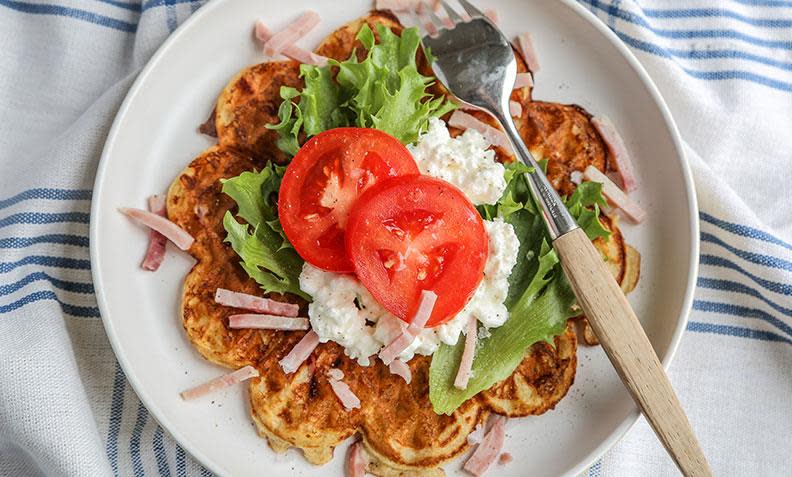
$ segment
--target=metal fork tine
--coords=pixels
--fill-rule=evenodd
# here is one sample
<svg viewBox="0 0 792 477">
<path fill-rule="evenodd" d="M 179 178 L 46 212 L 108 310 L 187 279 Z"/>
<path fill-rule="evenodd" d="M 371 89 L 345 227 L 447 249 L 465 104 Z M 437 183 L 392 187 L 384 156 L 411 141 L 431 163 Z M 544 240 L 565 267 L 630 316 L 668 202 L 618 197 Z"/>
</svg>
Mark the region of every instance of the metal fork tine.
<svg viewBox="0 0 792 477">
<path fill-rule="evenodd" d="M 466 0 L 458 0 L 461 5 L 470 16 L 474 18 L 477 17 L 485 17 L 484 13 L 483 13 L 470 3 Z"/>
<path fill-rule="evenodd" d="M 459 23 L 464 21 L 462 17 L 444 0 L 440 1 L 446 11 L 449 18 L 455 23 Z"/>
</svg>

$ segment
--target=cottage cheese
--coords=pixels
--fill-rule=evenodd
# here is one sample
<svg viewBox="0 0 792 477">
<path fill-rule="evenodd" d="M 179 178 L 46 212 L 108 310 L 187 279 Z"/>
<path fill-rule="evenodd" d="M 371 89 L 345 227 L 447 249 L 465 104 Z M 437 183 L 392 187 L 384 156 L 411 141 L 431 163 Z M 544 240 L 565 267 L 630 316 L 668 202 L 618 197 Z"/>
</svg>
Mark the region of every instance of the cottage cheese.
<svg viewBox="0 0 792 477">
<path fill-rule="evenodd" d="M 327 272 L 305 263 L 300 278 L 300 288 L 314 298 L 307 311 L 312 327 L 322 342 L 333 341 L 343 346 L 347 355 L 367 367 L 370 363 L 370 358 L 402 332 L 408 325 L 381 307 L 360 282 L 351 276 Z M 415 145 L 408 146 L 423 173 L 445 180 L 457 186 L 476 204 L 495 203 L 501 196 L 506 186 L 503 166 L 495 161 L 494 152 L 487 150 L 488 144 L 479 133 L 469 130 L 457 138 L 451 138 L 445 125 L 440 119 L 432 119 L 428 130 Z M 483 221 L 489 240 L 489 252 L 484 271 L 484 278 L 468 303 L 454 318 L 439 326 L 423 330 L 398 358 L 408 362 L 415 354 L 432 355 L 442 343 L 454 345 L 471 317 L 475 317 L 485 329 L 501 326 L 508 319 L 508 312 L 504 304 L 509 288 L 508 278 L 517 261 L 519 242 L 512 226 L 497 217 L 494 221 Z"/>
<path fill-rule="evenodd" d="M 324 271 L 305 262 L 300 278 L 301 289 L 313 297 L 308 312 L 312 328 L 318 335 L 321 342 L 334 341 L 343 346 L 347 355 L 367 367 L 370 363 L 370 358 L 402 332 L 407 327 L 405 323 L 382 308 L 360 282 L 347 275 Z M 509 316 L 504 304 L 508 291 L 508 278 L 517 261 L 519 241 L 511 225 L 499 219 L 483 222 L 489 237 L 489 253 L 484 272 L 485 276 L 469 302 L 459 314 L 449 321 L 436 327 L 424 329 L 398 358 L 408 362 L 415 354 L 430 355 L 435 352 L 442 342 L 453 346 L 472 315 L 486 328 L 501 326 Z"/>
<path fill-rule="evenodd" d="M 408 147 L 422 173 L 445 180 L 462 190 L 475 205 L 494 204 L 502 195 L 506 187 L 504 166 L 495 160 L 495 151 L 487 149 L 490 145 L 481 134 L 471 128 L 456 138 L 451 138 L 449 131 L 443 121 L 437 118 L 430 120 L 428 131 L 420 137 L 417 143 Z"/>
<path fill-rule="evenodd" d="M 387 312 L 377 303 L 366 289 L 352 276 L 324 271 L 305 262 L 300 277 L 300 288 L 314 299 L 309 306 L 309 317 L 312 329 L 316 332 L 322 342 L 333 341 L 344 347 L 347 355 L 366 367 L 369 363 L 369 357 L 377 353 L 382 346 L 381 342 L 374 338 L 374 328 L 366 322 L 376 322 Z"/>
</svg>

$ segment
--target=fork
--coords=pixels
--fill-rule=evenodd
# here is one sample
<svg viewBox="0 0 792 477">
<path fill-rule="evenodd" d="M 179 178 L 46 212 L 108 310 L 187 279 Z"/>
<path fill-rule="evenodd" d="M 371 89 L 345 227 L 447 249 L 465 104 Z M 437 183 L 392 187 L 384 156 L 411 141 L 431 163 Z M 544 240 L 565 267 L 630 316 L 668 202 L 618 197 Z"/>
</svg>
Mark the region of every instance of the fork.
<svg viewBox="0 0 792 477">
<path fill-rule="evenodd" d="M 430 8 L 423 7 L 421 16 L 430 20 L 425 28 L 429 33 L 423 37 L 424 46 L 429 47 L 434 58 L 432 67 L 436 76 L 455 97 L 464 104 L 487 112 L 496 118 L 503 127 L 519 160 L 533 168 L 527 175 L 531 194 L 541 211 L 554 247 L 577 298 L 602 346 L 626 387 L 682 473 L 687 476 L 712 476 L 705 456 L 664 370 L 635 313 L 596 249 L 573 218 L 522 140 L 509 114 L 509 102 L 517 72 L 517 63 L 510 43 L 493 22 L 467 0 L 458 0 L 465 13 L 459 13 L 445 1 L 441 1 L 450 21 L 444 21 Z"/>
</svg>

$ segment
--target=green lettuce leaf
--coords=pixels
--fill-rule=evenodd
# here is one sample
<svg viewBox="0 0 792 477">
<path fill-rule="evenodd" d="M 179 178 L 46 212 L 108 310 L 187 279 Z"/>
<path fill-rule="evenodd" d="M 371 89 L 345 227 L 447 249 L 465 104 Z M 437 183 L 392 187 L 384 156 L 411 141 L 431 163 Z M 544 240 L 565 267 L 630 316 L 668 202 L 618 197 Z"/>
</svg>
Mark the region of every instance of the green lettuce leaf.
<svg viewBox="0 0 792 477">
<path fill-rule="evenodd" d="M 282 104 L 279 109 L 279 123 L 267 126 L 279 132 L 278 148 L 291 155 L 297 154 L 301 136 L 310 137 L 335 127 L 350 126 L 377 128 L 392 135 L 406 144 L 414 142 L 427 127 L 430 118 L 444 115 L 456 107 L 441 96 L 435 97 L 426 91 L 435 79 L 419 74 L 415 56 L 420 45 L 420 34 L 416 28 L 405 29 L 399 37 L 384 25 L 377 25 L 378 43 L 369 25 L 364 25 L 356 36 L 367 51 L 366 60 L 358 61 L 355 51 L 347 61 L 340 62 L 332 60 L 328 66 L 301 65 L 301 75 L 306 81 L 302 91 L 286 87 L 281 89 Z"/>
<path fill-rule="evenodd" d="M 299 277 L 304 263 L 286 238 L 277 216 L 277 195 L 285 168 L 270 163 L 259 172 L 245 172 L 234 178 L 223 181 L 223 192 L 230 196 L 237 204 L 237 217 L 245 222 L 241 223 L 229 210 L 224 216 L 223 224 L 227 234 L 226 240 L 241 259 L 240 266 L 267 292 L 290 293 L 310 299 L 299 287 Z"/>
<path fill-rule="evenodd" d="M 456 389 L 453 385 L 464 347 L 464 340 L 459 340 L 455 346 L 442 345 L 433 356 L 429 377 L 430 399 L 436 413 L 450 414 L 468 399 L 511 375 L 523 359 L 530 346 L 541 341 L 553 344 L 553 337 L 563 333 L 568 319 L 577 314 L 573 309 L 576 299 L 563 273 L 557 255 L 550 245 L 545 226 L 531 197 L 525 173 L 531 171 L 527 166 L 518 163 L 506 164 L 505 177 L 508 185 L 498 204 L 479 206 L 479 211 L 485 219 L 500 217 L 513 226 L 520 243 L 517 263 L 509 278 L 509 290 L 505 304 L 511 315 L 503 326 L 490 330 L 490 335 L 478 341 L 470 380 L 465 390 Z M 604 204 L 600 184 L 584 183 L 564 202 L 591 239 L 610 236 L 599 221 L 599 205 Z M 546 162 L 541 162 L 541 168 L 546 169 Z"/>
<path fill-rule="evenodd" d="M 552 338 L 564 331 L 567 319 L 570 315 L 570 307 L 575 298 L 568 282 L 556 274 L 561 273 L 553 264 L 558 261 L 551 250 L 539 261 L 540 265 L 524 297 L 510 312 L 511 318 L 502 326 L 492 330 L 490 336 L 479 341 L 476 350 L 472 374 L 466 390 L 459 390 L 453 385 L 464 348 L 464 340 L 460 339 L 455 346 L 442 345 L 433 356 L 429 377 L 430 397 L 435 413 L 450 414 L 468 399 L 511 375 L 523 359 L 526 351 L 533 344 L 540 341 L 551 342 Z"/>
<path fill-rule="evenodd" d="M 582 182 L 576 189 L 574 193 L 564 202 L 575 219 L 588 236 L 591 241 L 599 237 L 606 239 L 610 238 L 610 233 L 602 224 L 599 219 L 601 207 L 608 205 L 602 193 L 602 184 L 595 182 Z"/>
<path fill-rule="evenodd" d="M 305 79 L 305 86 L 302 91 L 289 87 L 281 87 L 280 94 L 283 101 L 279 108 L 278 114 L 280 122 L 274 125 L 266 125 L 270 129 L 276 130 L 279 135 L 276 145 L 283 151 L 292 156 L 299 150 L 300 145 L 299 138 L 302 131 L 309 137 L 333 128 L 349 125 L 349 112 L 341 108 L 340 88 L 337 83 L 333 80 L 330 66 L 321 67 L 303 64 L 300 68 L 300 75 Z M 299 98 L 299 103 L 294 100 Z"/>
</svg>

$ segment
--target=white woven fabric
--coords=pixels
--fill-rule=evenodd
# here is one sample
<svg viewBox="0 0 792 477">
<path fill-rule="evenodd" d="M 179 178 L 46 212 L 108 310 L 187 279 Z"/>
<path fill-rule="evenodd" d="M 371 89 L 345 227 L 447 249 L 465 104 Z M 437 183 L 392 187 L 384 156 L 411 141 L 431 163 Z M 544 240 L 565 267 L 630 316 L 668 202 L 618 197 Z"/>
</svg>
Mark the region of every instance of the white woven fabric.
<svg viewBox="0 0 792 477">
<path fill-rule="evenodd" d="M 208 475 L 153 420 L 126 383 L 105 337 L 93 294 L 88 253 L 90 193 L 100 152 L 112 118 L 137 72 L 166 37 L 200 5 L 201 1 L 177 0 L 0 0 L 0 377 L 0 476 L 39 475 Z M 792 434 L 792 240 L 792 90 L 792 0 L 699 0 L 691 1 L 579 0 L 620 36 L 636 52 L 668 102 L 686 142 L 701 205 L 702 265 L 692 319 L 670 374 L 717 475 L 792 475 L 789 438 Z M 622 441 L 587 472 L 592 476 L 676 475 L 675 468 L 643 420 Z"/>
</svg>

